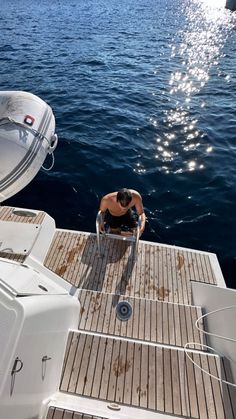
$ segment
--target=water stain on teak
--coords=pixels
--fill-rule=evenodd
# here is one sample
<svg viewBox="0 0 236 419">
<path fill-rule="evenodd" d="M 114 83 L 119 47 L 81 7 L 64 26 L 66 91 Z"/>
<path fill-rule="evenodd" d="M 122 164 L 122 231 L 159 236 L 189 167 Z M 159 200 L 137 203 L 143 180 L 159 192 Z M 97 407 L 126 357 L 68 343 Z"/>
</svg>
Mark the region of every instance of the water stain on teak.
<svg viewBox="0 0 236 419">
<path fill-rule="evenodd" d="M 68 252 L 66 256 L 66 259 L 62 266 L 57 268 L 55 272 L 57 274 L 62 277 L 65 273 L 69 265 L 76 261 L 75 260 L 76 255 L 79 254 L 80 251 L 83 245 L 79 244 L 79 240 L 78 238 L 77 245 L 69 251 Z"/>
<path fill-rule="evenodd" d="M 93 295 L 92 299 L 91 297 L 92 303 L 91 313 L 94 313 L 100 309 L 101 305 L 100 301 L 99 301 L 101 297 L 101 294 L 99 293 L 94 297 Z"/>
<path fill-rule="evenodd" d="M 171 292 L 170 289 L 164 288 L 163 286 L 159 288 L 158 287 L 157 293 L 158 291 L 158 299 L 162 301 L 166 299 L 165 298 L 169 296 L 170 292 Z"/>
<path fill-rule="evenodd" d="M 120 357 L 118 356 L 115 360 L 113 364 L 113 371 L 116 377 L 118 377 L 122 374 L 126 373 L 130 368 L 131 367 L 131 363 L 130 360 L 125 360 L 127 361 L 123 362 L 123 358 L 121 355 Z"/>
<path fill-rule="evenodd" d="M 179 254 L 177 254 L 177 263 L 176 268 L 179 272 L 180 271 L 184 264 L 184 259 L 183 255 Z"/>
</svg>

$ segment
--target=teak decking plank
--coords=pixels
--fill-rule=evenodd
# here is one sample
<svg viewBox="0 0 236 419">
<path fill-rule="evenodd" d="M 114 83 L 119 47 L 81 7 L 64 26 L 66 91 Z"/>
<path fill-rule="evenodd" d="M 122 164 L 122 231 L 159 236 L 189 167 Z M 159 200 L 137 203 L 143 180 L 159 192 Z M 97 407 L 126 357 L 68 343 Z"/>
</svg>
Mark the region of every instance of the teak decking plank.
<svg viewBox="0 0 236 419">
<path fill-rule="evenodd" d="M 223 394 L 225 413 L 226 419 L 235 419 L 236 415 L 236 389 L 229 385 L 223 382 L 222 387 Z M 231 383 L 233 382 L 231 369 L 230 371 L 229 366 L 229 361 L 223 358 L 222 357 L 221 362 L 218 366 L 219 372 L 219 376 L 222 376 L 222 379 Z"/>
<path fill-rule="evenodd" d="M 65 360 L 65 364 L 63 369 L 62 378 L 61 382 L 60 387 L 63 391 L 67 391 L 68 389 L 69 384 L 71 376 L 71 372 L 72 368 L 69 367 L 73 365 L 73 363 L 75 358 L 78 345 L 78 339 L 77 335 L 72 332 L 70 332 L 68 340 L 69 341 L 67 346 Z"/>
<path fill-rule="evenodd" d="M 125 378 L 126 372 L 129 367 L 128 363 L 127 362 L 127 341 L 121 341 L 120 344 L 120 348 L 119 357 L 117 361 L 117 369 L 116 373 L 117 379 L 115 396 L 115 400 L 118 404 L 124 400 L 124 390 Z M 114 363 L 113 366 L 114 368 Z"/>
<path fill-rule="evenodd" d="M 179 372 L 178 355 L 177 351 L 172 351 L 171 354 L 171 370 L 176 372 L 176 378 L 173 383 L 172 381 L 172 385 L 173 391 L 172 389 L 173 403 L 173 410 L 176 415 L 181 415 L 182 413 L 181 401 L 180 392 L 180 383 Z"/>
<path fill-rule="evenodd" d="M 79 298 L 81 303 L 81 314 L 78 329 L 88 331 L 127 337 L 137 339 L 168 344 L 175 346 L 182 346 L 190 341 L 200 342 L 200 334 L 196 328 L 194 336 L 192 328 L 196 317 L 196 308 L 171 303 L 126 297 L 110 294 L 106 294 L 88 290 L 81 290 Z M 131 305 L 133 309 L 133 313 L 129 321 L 123 322 L 116 317 L 116 306 L 118 301 L 127 300 Z M 186 316 L 189 320 L 187 324 Z M 188 324 L 189 331 L 186 330 Z"/>
<path fill-rule="evenodd" d="M 139 308 L 140 312 L 139 317 L 139 323 L 138 328 L 139 332 L 138 337 L 140 340 L 145 340 L 145 310 L 146 300 L 144 299 L 140 299 L 140 304 Z"/>
<path fill-rule="evenodd" d="M 156 409 L 161 411 L 165 411 L 165 405 L 164 384 L 164 370 L 163 353 L 164 349 L 162 348 L 155 348 L 156 356 L 156 364 L 155 362 L 156 370 L 156 389 L 155 387 L 156 395 Z"/>
<path fill-rule="evenodd" d="M 132 390 L 131 392 L 132 386 L 133 371 L 134 365 L 134 361 L 133 363 L 134 357 L 134 345 L 128 345 L 127 350 L 127 359 L 126 357 L 127 366 L 126 377 L 124 385 L 124 403 L 128 404 L 129 405 L 131 404 Z"/>
<path fill-rule="evenodd" d="M 96 260 L 98 260 L 98 257 L 96 257 L 97 252 L 97 248 L 95 242 L 95 237 L 90 235 L 88 236 L 84 236 L 82 243 L 83 247 L 83 251 L 80 255 L 80 261 L 75 265 L 73 273 L 72 281 L 74 286 L 86 289 L 90 287 L 88 281 L 96 263 Z M 84 245 L 83 243 L 84 240 Z"/>
<path fill-rule="evenodd" d="M 78 338 L 78 344 L 76 350 L 75 357 L 72 364 L 71 373 L 67 391 L 72 393 L 76 392 L 77 383 L 78 381 L 80 368 L 82 364 L 83 354 L 86 342 L 86 335 L 79 335 Z"/>
<path fill-rule="evenodd" d="M 174 319 L 175 337 L 175 343 L 177 346 L 181 346 L 183 345 L 183 341 L 181 335 L 181 328 L 180 317 L 179 308 L 178 304 L 174 304 L 174 308 L 173 306 L 174 312 Z"/>
<path fill-rule="evenodd" d="M 105 317 L 107 316 L 103 314 L 107 312 L 106 311 L 107 309 L 111 310 L 111 307 L 107 304 L 108 296 L 107 294 L 103 294 L 103 295 L 100 314 L 98 318 L 97 327 L 96 331 L 98 332 L 102 332 L 104 327 L 106 328 L 105 331 L 105 333 L 107 333 L 109 328 L 109 324 L 108 320 L 110 319 L 110 316 Z M 106 319 L 107 317 L 107 323 L 105 323 Z"/>
<path fill-rule="evenodd" d="M 222 394 L 220 386 L 220 382 L 216 379 L 213 378 L 212 381 L 212 387 L 213 391 L 214 399 L 215 406 L 218 417 L 227 419 L 225 417 L 222 398 Z M 208 360 L 209 366 L 209 370 L 212 375 L 217 377 L 218 376 L 218 372 L 216 363 L 216 359 L 212 357 L 209 357 Z"/>
<path fill-rule="evenodd" d="M 61 408 L 57 408 L 57 410 L 56 408 L 53 414 L 53 419 L 63 419 L 64 411 L 65 410 Z"/>
<path fill-rule="evenodd" d="M 140 375 L 141 355 L 141 344 L 134 344 L 134 362 L 133 379 L 131 393 L 131 405 L 135 406 L 139 406 L 140 396 Z"/>
<path fill-rule="evenodd" d="M 93 383 L 93 376 L 97 359 L 97 353 L 98 349 L 99 341 L 98 339 L 95 339 L 93 343 L 89 358 L 88 369 L 87 367 L 86 378 L 84 384 L 84 389 L 83 394 L 86 396 L 91 396 L 92 387 Z M 78 389 L 77 387 L 77 391 L 78 393 Z"/>
<path fill-rule="evenodd" d="M 142 345 L 141 348 L 141 361 L 140 388 L 140 401 L 139 406 L 144 408 L 148 408 L 148 391 L 149 389 L 148 384 L 149 356 L 149 347 L 146 345 Z"/>
<path fill-rule="evenodd" d="M 86 241 L 85 237 L 80 236 L 82 237 L 75 237 L 75 241 L 73 242 L 73 246 L 74 245 L 70 251 L 70 261 L 69 270 L 67 276 L 65 276 L 65 279 L 72 283 L 75 287 L 77 284 L 77 277 L 81 278 L 82 276 L 83 265 L 82 260 L 82 255 L 84 255 L 84 250 L 86 246 Z"/>
<path fill-rule="evenodd" d="M 73 237 L 75 241 L 76 239 L 76 235 L 74 234 L 67 235 L 66 233 L 62 233 L 63 243 L 63 244 L 59 246 L 57 250 L 58 252 L 57 258 L 54 262 L 58 265 L 57 266 L 55 273 L 60 276 L 63 276 L 66 280 L 67 275 L 65 274 L 69 267 L 67 265 L 66 261 L 66 257 L 70 258 L 71 244 L 71 240 Z"/>
<path fill-rule="evenodd" d="M 54 418 L 61 419 L 106 419 L 108 419 L 103 416 L 98 416 L 90 415 L 85 413 L 73 411 L 68 409 L 59 408 L 59 407 L 50 406 L 47 414 L 47 418 L 45 419 L 56 419 Z"/>
<path fill-rule="evenodd" d="M 148 373 L 148 404 L 149 408 L 155 410 L 156 408 L 156 349 L 154 346 L 150 346 L 149 350 L 149 354 Z"/>
<path fill-rule="evenodd" d="M 170 413 L 174 413 L 173 410 L 173 387 L 171 365 L 171 353 L 169 349 L 165 349 L 163 352 L 164 373 L 164 392 L 165 408 L 165 412 Z"/>
<path fill-rule="evenodd" d="M 104 363 L 103 369 L 102 371 L 101 384 L 99 396 L 101 399 L 106 400 L 107 398 L 108 389 L 110 374 L 112 353 L 113 349 L 113 340 L 108 340 L 107 343 L 105 350 L 105 354 L 104 359 L 107 361 L 105 362 Z"/>
<path fill-rule="evenodd" d="M 210 418 L 213 419 L 217 419 L 217 413 L 215 407 L 213 390 L 212 385 L 212 381 L 211 377 L 207 374 L 203 373 L 203 380 L 206 397 L 207 410 Z M 200 365 L 202 369 L 207 371 L 209 370 L 209 366 L 207 357 L 202 356 L 200 360 L 201 364 Z"/>
<path fill-rule="evenodd" d="M 105 350 L 106 350 L 107 343 L 107 339 L 103 339 L 99 337 L 96 337 L 96 339 L 99 339 L 99 343 L 98 347 L 97 358 L 96 367 L 94 371 L 93 382 L 91 396 L 94 397 L 98 398 L 99 396 L 101 385 L 101 380 L 103 368 L 104 360 L 104 358 L 106 354 Z"/>
<path fill-rule="evenodd" d="M 168 311 L 169 331 L 169 344 L 172 345 L 176 345 L 175 334 L 174 317 L 174 304 L 168 304 Z"/>
<path fill-rule="evenodd" d="M 84 390 L 87 382 L 91 382 L 91 380 L 89 381 L 87 376 L 89 363 L 90 359 L 90 355 L 92 350 L 92 346 L 94 350 L 93 341 L 93 340 L 96 342 L 96 338 L 95 341 L 93 335 L 87 335 L 86 338 L 85 342 L 85 346 L 86 350 L 84 352 L 82 359 L 83 360 L 80 366 L 80 370 L 79 374 L 80 378 L 77 382 L 76 384 L 76 388 L 75 393 L 80 394 L 84 394 L 85 392 Z"/>
<path fill-rule="evenodd" d="M 70 241 L 68 244 L 67 258 L 65 260 L 65 267 L 67 266 L 64 276 L 65 279 L 72 284 L 75 285 L 76 281 L 76 276 L 77 272 L 80 267 L 81 263 L 81 254 L 83 251 L 83 246 L 84 238 L 82 237 L 77 237 L 75 233 L 72 237 L 71 235 Z"/>
<path fill-rule="evenodd" d="M 208 255 L 203 254 L 203 257 L 205 262 L 206 270 L 208 274 L 208 283 L 215 284 L 216 284 L 216 278 L 211 265 L 210 258 Z"/>
<path fill-rule="evenodd" d="M 109 381 L 107 399 L 113 401 L 115 401 L 117 378 L 120 372 L 119 367 L 120 342 L 121 343 L 119 340 L 114 340 L 113 343 L 113 348 L 111 362 L 111 367 Z"/>
<path fill-rule="evenodd" d="M 95 397 L 104 400 L 130 404 L 134 406 L 157 410 L 176 415 L 181 414 L 188 417 L 196 417 L 207 418 L 207 411 L 210 419 L 217 417 L 216 412 L 223 412 L 221 389 L 219 384 L 212 384 L 211 379 L 191 362 L 185 355 L 183 351 L 123 340 L 90 335 L 78 332 L 78 345 L 74 359 L 67 358 L 67 365 L 64 374 L 70 377 L 68 391 L 77 394 Z M 217 373 L 216 358 L 212 355 L 203 354 L 193 355 L 203 368 L 210 372 Z M 152 370 L 154 363 L 154 372 Z"/>
<path fill-rule="evenodd" d="M 141 300 L 137 298 L 135 298 L 134 301 L 134 311 L 136 314 L 137 315 L 133 315 L 133 333 L 132 337 L 136 339 L 138 339 L 139 333 L 139 326 L 140 308 L 140 302 Z"/>
<path fill-rule="evenodd" d="M 202 372 L 199 368 L 195 368 L 195 374 L 196 386 L 198 390 L 197 395 L 198 399 L 199 415 L 201 419 L 208 419 L 207 407 L 206 402 L 206 397 L 204 389 L 204 383 L 203 379 Z M 200 356 L 197 354 L 193 354 L 192 357 L 193 361 L 198 365 L 200 365 Z"/>
<path fill-rule="evenodd" d="M 168 303 L 163 303 L 162 306 L 163 320 L 162 324 L 163 328 L 163 342 L 169 344 L 169 329 L 168 312 Z"/>
<path fill-rule="evenodd" d="M 113 287 L 117 288 L 116 287 L 117 280 L 118 276 L 119 258 L 117 256 L 118 253 L 120 248 L 120 242 L 117 240 L 113 240 L 112 242 L 111 240 L 110 248 L 113 250 L 111 254 L 111 262 L 108 270 L 108 274 L 106 280 L 105 287 L 103 287 L 103 291 L 109 293 L 111 293 Z M 107 243 L 109 243 L 109 239 L 107 237 Z"/>
<path fill-rule="evenodd" d="M 171 291 L 168 296 L 168 301 L 175 302 L 176 300 L 175 286 L 174 279 L 172 271 L 171 256 L 171 249 L 166 248 L 166 254 L 167 272 L 167 277 L 168 289 Z"/>
<path fill-rule="evenodd" d="M 160 294 L 160 286 L 159 289 L 159 299 L 163 301 L 169 301 L 169 295 L 171 294 L 171 290 L 169 287 L 167 269 L 167 247 L 166 249 L 165 247 L 161 249 L 163 260 L 162 258 L 163 268 L 163 290 Z"/>
<path fill-rule="evenodd" d="M 188 388 L 190 404 L 190 408 L 191 416 L 194 417 L 199 417 L 198 406 L 197 396 L 197 392 L 195 376 L 195 369 L 193 363 L 188 359 L 186 359 L 186 372 L 188 384 Z"/>
<path fill-rule="evenodd" d="M 72 419 L 73 417 L 73 412 L 68 410 L 64 410 L 63 419 Z"/>
</svg>

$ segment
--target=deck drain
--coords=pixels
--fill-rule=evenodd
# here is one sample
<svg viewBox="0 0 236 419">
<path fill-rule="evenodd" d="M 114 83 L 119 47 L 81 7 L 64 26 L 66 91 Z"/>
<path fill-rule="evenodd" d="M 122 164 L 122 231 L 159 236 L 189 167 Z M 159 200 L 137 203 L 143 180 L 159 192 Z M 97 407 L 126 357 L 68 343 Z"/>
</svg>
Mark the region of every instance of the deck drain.
<svg viewBox="0 0 236 419">
<path fill-rule="evenodd" d="M 131 316 L 132 314 L 132 308 L 131 304 L 127 301 L 122 301 L 118 303 L 116 309 L 116 314 L 119 320 L 123 321 L 127 321 Z"/>
</svg>

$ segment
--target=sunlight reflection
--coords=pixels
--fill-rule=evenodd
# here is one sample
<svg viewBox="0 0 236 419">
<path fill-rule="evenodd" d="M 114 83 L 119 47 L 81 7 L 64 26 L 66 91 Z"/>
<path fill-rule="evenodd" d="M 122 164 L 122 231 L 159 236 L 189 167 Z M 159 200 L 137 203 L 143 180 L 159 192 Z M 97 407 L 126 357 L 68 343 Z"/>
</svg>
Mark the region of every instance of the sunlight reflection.
<svg viewBox="0 0 236 419">
<path fill-rule="evenodd" d="M 200 0 L 202 4 L 203 3 L 206 6 L 213 8 L 224 8 L 225 6 L 226 1 L 224 0 Z"/>
<path fill-rule="evenodd" d="M 167 131 L 156 138 L 156 151 L 155 158 L 161 162 L 161 170 L 167 173 L 173 173 L 177 174 L 189 171 L 203 170 L 205 166 L 203 159 L 213 152 L 213 147 L 205 142 L 208 137 L 198 125 L 199 110 L 203 112 L 207 103 L 198 95 L 208 82 L 213 66 L 217 66 L 224 56 L 223 48 L 228 37 L 235 24 L 235 19 L 225 9 L 225 0 L 193 0 L 185 10 L 188 24 L 185 30 L 181 29 L 170 45 L 171 54 L 170 58 L 173 60 L 174 70 L 170 76 L 168 90 L 171 106 L 165 113 L 164 123 Z M 154 127 L 158 127 L 157 121 L 153 117 L 150 121 Z M 226 83 L 230 81 L 230 76 L 225 74 L 224 78 Z M 194 112 L 197 104 L 198 113 Z"/>
</svg>

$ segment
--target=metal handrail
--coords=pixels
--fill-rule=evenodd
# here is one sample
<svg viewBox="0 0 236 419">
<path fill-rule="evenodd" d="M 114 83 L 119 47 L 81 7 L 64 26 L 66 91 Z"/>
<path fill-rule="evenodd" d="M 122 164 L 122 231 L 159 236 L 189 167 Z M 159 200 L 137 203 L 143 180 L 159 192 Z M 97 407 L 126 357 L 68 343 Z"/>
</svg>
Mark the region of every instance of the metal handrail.
<svg viewBox="0 0 236 419">
<path fill-rule="evenodd" d="M 103 221 L 101 210 L 99 210 L 96 217 L 96 230 L 97 244 L 99 256 L 101 256 L 101 247 L 100 232 L 100 228 L 101 224 Z M 135 235 L 133 235 L 134 247 L 134 258 L 136 259 L 138 251 L 138 246 L 140 233 L 141 223 L 141 216 L 139 216 L 137 226 L 135 233 Z M 104 229 L 104 235 L 106 234 Z"/>
<path fill-rule="evenodd" d="M 101 255 L 101 250 L 100 233 L 100 227 L 102 219 L 101 211 L 99 210 L 96 217 L 96 228 L 97 244 L 98 250 L 100 257 Z"/>
<path fill-rule="evenodd" d="M 138 250 L 138 246 L 140 234 L 141 222 L 141 216 L 139 216 L 138 221 L 137 227 L 136 230 L 135 243 L 134 252 L 134 256 L 135 260 L 137 258 Z"/>
</svg>

